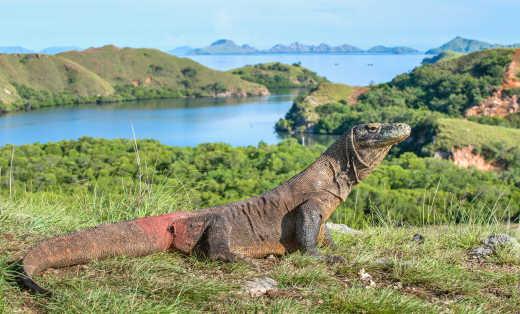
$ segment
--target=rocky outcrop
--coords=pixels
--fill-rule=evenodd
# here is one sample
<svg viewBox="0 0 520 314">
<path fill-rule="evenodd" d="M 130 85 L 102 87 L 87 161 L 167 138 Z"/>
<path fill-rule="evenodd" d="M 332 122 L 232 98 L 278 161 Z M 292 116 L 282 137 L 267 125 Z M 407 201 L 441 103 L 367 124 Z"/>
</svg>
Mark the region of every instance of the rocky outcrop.
<svg viewBox="0 0 520 314">
<path fill-rule="evenodd" d="M 520 79 L 517 74 L 520 73 L 520 49 L 517 49 L 510 63 L 504 74 L 504 80 L 499 90 L 485 100 L 479 105 L 467 109 L 465 113 L 466 117 L 474 116 L 478 117 L 485 116 L 496 116 L 503 117 L 520 111 L 519 97 L 518 93 L 520 93 Z M 512 93 L 509 91 L 517 91 Z"/>
<path fill-rule="evenodd" d="M 466 147 L 458 148 L 452 148 L 451 154 L 451 158 L 455 165 L 462 168 L 466 168 L 473 167 L 479 170 L 484 171 L 489 171 L 496 170 L 495 166 L 487 161 L 480 155 L 474 153 L 475 147 L 471 145 Z"/>
<path fill-rule="evenodd" d="M 468 117 L 474 116 L 478 117 L 487 116 L 496 116 L 503 117 L 520 111 L 520 105 L 518 101 L 519 99 L 518 95 L 514 95 L 510 96 L 504 94 L 502 89 L 483 101 L 479 106 L 475 106 L 470 108 L 465 112 L 465 116 Z"/>
</svg>

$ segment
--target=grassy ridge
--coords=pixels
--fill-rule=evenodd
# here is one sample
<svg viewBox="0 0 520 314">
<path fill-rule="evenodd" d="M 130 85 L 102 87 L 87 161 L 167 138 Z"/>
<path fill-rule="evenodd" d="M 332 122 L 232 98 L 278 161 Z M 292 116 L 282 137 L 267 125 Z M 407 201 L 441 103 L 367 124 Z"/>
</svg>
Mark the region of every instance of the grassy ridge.
<svg viewBox="0 0 520 314">
<path fill-rule="evenodd" d="M 23 55 L 11 54 L 12 55 L 0 54 L 0 111 L 5 112 L 15 110 L 76 103 L 116 101 L 137 99 L 194 96 L 240 96 L 269 94 L 267 89 L 261 85 L 245 81 L 232 74 L 209 69 L 189 59 L 176 57 L 153 49 L 137 49 L 127 48 L 121 49 L 114 46 L 106 46 L 101 48 L 92 48 L 82 51 L 67 52 L 56 55 L 32 54 Z"/>
<path fill-rule="evenodd" d="M 184 79 L 192 79 L 192 83 L 197 86 L 207 86 L 216 82 L 220 82 L 225 90 L 240 89 L 246 90 L 260 86 L 246 82 L 235 76 L 227 73 L 209 69 L 188 58 L 179 58 L 155 49 L 144 49 L 120 48 L 113 46 L 107 46 L 100 48 L 92 48 L 81 52 L 75 51 L 58 54 L 62 57 L 78 63 L 89 69 L 113 85 L 128 85 L 134 83 L 147 84 L 151 87 L 159 87 L 166 86 L 176 89 L 186 88 Z M 146 78 L 151 78 L 150 82 L 146 83 Z"/>
<path fill-rule="evenodd" d="M 520 129 L 509 128 L 497 126 L 485 125 L 463 119 L 452 119 L 442 118 L 437 121 L 438 125 L 438 129 L 435 141 L 432 145 L 437 149 L 448 151 L 453 147 L 463 147 L 471 145 L 478 149 L 490 143 L 501 143 L 505 150 L 520 147 Z"/>
</svg>

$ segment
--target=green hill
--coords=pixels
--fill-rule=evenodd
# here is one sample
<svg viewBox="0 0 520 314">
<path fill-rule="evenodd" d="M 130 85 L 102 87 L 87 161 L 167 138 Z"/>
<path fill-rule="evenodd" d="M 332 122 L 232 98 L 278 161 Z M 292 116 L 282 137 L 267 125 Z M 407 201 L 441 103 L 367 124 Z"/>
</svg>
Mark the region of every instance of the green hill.
<svg viewBox="0 0 520 314">
<path fill-rule="evenodd" d="M 350 86 L 344 84 L 325 82 L 309 92 L 308 95 L 303 95 L 296 98 L 289 112 L 287 113 L 285 118 L 278 121 L 275 127 L 278 132 L 299 132 L 303 131 L 313 133 L 315 132 L 314 127 L 320 120 L 322 116 L 319 110 L 329 104 L 336 103 L 340 106 L 349 107 L 355 103 L 360 94 L 364 92 L 366 88 Z"/>
<path fill-rule="evenodd" d="M 328 82 L 325 78 L 321 77 L 314 72 L 302 67 L 298 64 L 288 65 L 277 62 L 267 63 L 254 65 L 250 65 L 228 71 L 239 76 L 244 80 L 261 84 L 272 90 L 287 88 L 314 88 L 323 82 Z"/>
<path fill-rule="evenodd" d="M 511 62 L 515 50 L 506 48 L 481 51 L 442 60 L 434 64 L 426 64 L 416 68 L 411 72 L 396 76 L 391 82 L 373 86 L 358 93 L 357 102 L 347 101 L 352 94 L 352 89 L 330 90 L 325 83 L 306 96 L 298 97 L 284 119 L 277 123 L 276 129 L 280 131 L 331 134 L 341 134 L 356 124 L 378 121 L 385 122 L 406 122 L 412 126 L 412 137 L 393 151 L 398 154 L 409 151 L 424 156 L 432 156 L 438 151 L 450 151 L 452 147 L 460 147 L 472 144 L 477 150 L 485 149 L 490 160 L 503 159 L 514 159 L 511 150 L 520 145 L 520 131 L 511 128 L 520 127 L 520 113 L 515 113 L 504 118 L 496 117 L 471 118 L 474 122 L 464 120 L 465 109 L 478 105 L 500 88 L 504 80 L 504 71 Z M 483 125 L 476 122 L 491 124 L 501 126 Z M 509 157 L 500 156 L 509 153 Z"/>
<path fill-rule="evenodd" d="M 426 54 L 434 54 L 436 55 L 442 52 L 450 50 L 451 51 L 465 53 L 479 51 L 484 49 L 501 48 L 505 48 L 509 47 L 512 48 L 516 48 L 520 47 L 520 44 L 503 45 L 499 44 L 493 44 L 477 40 L 472 39 L 468 39 L 458 36 L 448 42 L 437 48 L 433 48 L 426 51 Z"/>
<path fill-rule="evenodd" d="M 190 96 L 240 96 L 269 94 L 267 89 L 261 85 L 245 81 L 230 73 L 212 70 L 186 58 L 179 58 L 155 49 L 146 49 L 118 48 L 114 46 L 107 46 L 100 48 L 92 48 L 82 51 L 72 51 L 55 55 L 33 54 L 0 54 L 0 112 L 74 103 L 115 101 L 150 98 L 160 98 Z"/>
</svg>

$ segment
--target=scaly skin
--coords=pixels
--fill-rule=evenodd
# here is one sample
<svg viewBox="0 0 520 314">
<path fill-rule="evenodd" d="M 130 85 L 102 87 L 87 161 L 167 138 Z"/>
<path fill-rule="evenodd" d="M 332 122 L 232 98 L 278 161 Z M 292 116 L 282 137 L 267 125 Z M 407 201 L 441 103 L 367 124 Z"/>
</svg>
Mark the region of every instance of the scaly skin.
<svg viewBox="0 0 520 314">
<path fill-rule="evenodd" d="M 331 262 L 343 261 L 341 256 L 324 256 L 316 249 L 319 241 L 334 245 L 324 224 L 340 203 L 346 199 L 353 186 L 369 175 L 381 162 L 391 147 L 409 136 L 411 128 L 405 124 L 374 124 L 356 126 L 350 130 L 306 169 L 285 183 L 261 195 L 237 202 L 211 208 L 192 211 L 180 211 L 162 215 L 135 219 L 130 221 L 102 225 L 47 240 L 32 248 L 21 262 L 23 276 L 19 280 L 27 287 L 41 293 L 48 293 L 29 278 L 51 267 L 62 267 L 115 256 L 141 256 L 174 248 L 188 254 L 198 250 L 211 258 L 232 262 L 251 258 L 261 258 L 270 254 L 281 255 L 299 250 L 311 255 L 327 258 Z"/>
</svg>

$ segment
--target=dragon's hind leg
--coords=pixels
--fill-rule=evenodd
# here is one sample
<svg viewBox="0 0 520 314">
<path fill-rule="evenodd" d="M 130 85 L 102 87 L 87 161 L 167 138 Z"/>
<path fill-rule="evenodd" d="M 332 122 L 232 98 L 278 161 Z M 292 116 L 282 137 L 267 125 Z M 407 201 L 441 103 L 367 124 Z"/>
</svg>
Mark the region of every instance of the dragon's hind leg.
<svg viewBox="0 0 520 314">
<path fill-rule="evenodd" d="M 227 218 L 218 214 L 210 213 L 196 218 L 204 220 L 204 229 L 201 237 L 196 246 L 195 250 L 201 252 L 212 260 L 220 260 L 230 262 L 234 262 L 242 259 L 242 257 L 231 252 L 230 246 L 231 226 Z"/>
</svg>

